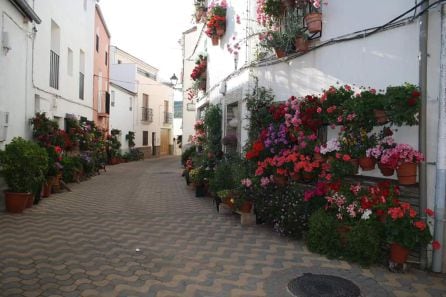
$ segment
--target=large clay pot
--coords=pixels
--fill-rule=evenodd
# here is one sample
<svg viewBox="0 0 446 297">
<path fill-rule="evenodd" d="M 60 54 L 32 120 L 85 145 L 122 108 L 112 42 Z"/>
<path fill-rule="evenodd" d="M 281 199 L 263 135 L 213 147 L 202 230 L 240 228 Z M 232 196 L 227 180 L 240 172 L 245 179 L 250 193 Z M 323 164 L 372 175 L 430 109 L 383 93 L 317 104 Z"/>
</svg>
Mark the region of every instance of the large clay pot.
<svg viewBox="0 0 446 297">
<path fill-rule="evenodd" d="M 375 159 L 370 157 L 364 157 L 359 159 L 359 165 L 363 171 L 367 171 L 374 170 L 376 163 Z"/>
<path fill-rule="evenodd" d="M 32 196 L 28 197 L 25 208 L 31 208 L 33 206 L 34 202 L 34 195 L 30 195 Z"/>
<path fill-rule="evenodd" d="M 390 260 L 395 263 L 402 264 L 403 264 L 407 261 L 410 250 L 402 246 L 397 243 L 392 243 L 390 246 Z"/>
<path fill-rule="evenodd" d="M 416 184 L 417 172 L 417 164 L 413 163 L 402 163 L 397 169 L 397 174 L 399 183 L 403 185 L 409 185 Z"/>
<path fill-rule="evenodd" d="M 306 15 L 304 19 L 309 32 L 312 33 L 314 33 L 321 32 L 322 28 L 322 14 L 320 13 L 311 13 L 307 15 Z"/>
<path fill-rule="evenodd" d="M 33 199 L 33 194 L 31 193 L 18 193 L 6 191 L 4 191 L 4 192 L 6 211 L 12 213 L 22 213 L 23 211 L 26 207 L 28 200 Z"/>
</svg>

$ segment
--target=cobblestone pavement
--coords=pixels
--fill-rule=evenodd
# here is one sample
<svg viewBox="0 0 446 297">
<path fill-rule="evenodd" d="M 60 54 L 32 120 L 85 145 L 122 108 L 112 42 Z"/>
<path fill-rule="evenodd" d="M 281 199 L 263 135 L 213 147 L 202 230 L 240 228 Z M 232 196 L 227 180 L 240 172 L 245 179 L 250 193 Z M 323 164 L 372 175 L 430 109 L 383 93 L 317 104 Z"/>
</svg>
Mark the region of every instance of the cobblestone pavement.
<svg viewBox="0 0 446 297">
<path fill-rule="evenodd" d="M 366 269 L 342 261 L 330 260 L 308 252 L 302 243 L 281 237 L 266 226 L 240 226 L 238 215 L 217 213 L 210 198 L 195 198 L 192 190 L 186 186 L 180 175 L 178 158 L 164 158 L 107 167 L 107 172 L 82 183 L 71 185 L 73 191 L 53 195 L 20 215 L 0 214 L 0 296 L 146 296 L 196 297 L 253 296 L 291 297 L 285 288 L 289 280 L 306 272 L 332 274 L 350 279 L 361 288 L 363 296 L 446 296 L 446 277 L 430 275 L 414 269 L 404 274 L 389 273 L 383 266 Z"/>
</svg>

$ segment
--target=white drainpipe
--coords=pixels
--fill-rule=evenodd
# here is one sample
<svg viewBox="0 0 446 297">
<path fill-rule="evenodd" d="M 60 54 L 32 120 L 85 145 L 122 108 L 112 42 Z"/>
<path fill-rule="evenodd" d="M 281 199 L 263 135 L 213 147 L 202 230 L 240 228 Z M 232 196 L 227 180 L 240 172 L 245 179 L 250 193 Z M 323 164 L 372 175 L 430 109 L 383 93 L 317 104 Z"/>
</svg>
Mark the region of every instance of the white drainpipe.
<svg viewBox="0 0 446 297">
<path fill-rule="evenodd" d="M 440 241 L 441 248 L 433 251 L 432 268 L 433 272 L 442 272 L 443 261 L 445 246 L 444 238 L 445 224 L 445 213 L 446 191 L 446 15 L 446 5 L 441 5 L 441 41 L 440 64 L 439 113 L 438 133 L 436 178 L 435 199 L 435 219 L 434 240 Z"/>
</svg>

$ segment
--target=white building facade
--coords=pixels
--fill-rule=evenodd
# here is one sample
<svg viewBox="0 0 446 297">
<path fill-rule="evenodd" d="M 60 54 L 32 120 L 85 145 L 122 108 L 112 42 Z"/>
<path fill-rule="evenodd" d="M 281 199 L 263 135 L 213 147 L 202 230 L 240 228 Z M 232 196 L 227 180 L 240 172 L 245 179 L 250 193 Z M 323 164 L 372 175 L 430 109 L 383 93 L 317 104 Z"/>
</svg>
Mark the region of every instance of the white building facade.
<svg viewBox="0 0 446 297">
<path fill-rule="evenodd" d="M 246 120 L 246 108 L 242 102 L 245 95 L 251 93 L 258 80 L 258 85 L 272 89 L 277 101 L 285 101 L 291 96 L 302 96 L 321 93 L 322 89 L 328 89 L 331 85 L 344 84 L 384 89 L 388 86 L 402 85 L 406 82 L 421 86 L 427 112 L 423 115 L 427 120 L 421 129 L 417 126 L 399 128 L 394 138 L 397 142 L 409 144 L 423 151 L 426 157 L 425 167 L 421 173 L 422 184 L 420 206 L 434 209 L 437 155 L 440 82 L 441 18 L 441 5 L 431 7 L 428 11 L 424 11 L 422 6 L 414 7 L 416 3 L 403 0 L 388 1 L 382 0 L 373 1 L 359 0 L 331 0 L 322 5 L 322 36 L 311 41 L 310 51 L 303 54 L 294 54 L 278 60 L 272 52 L 261 58 L 262 49 L 258 48 L 258 34 L 266 29 L 256 24 L 256 1 L 242 1 L 228 0 L 226 31 L 218 46 L 211 45 L 211 39 L 204 34 L 203 24 L 197 24 L 196 42 L 187 42 L 187 38 L 194 40 L 191 33 L 185 34 L 184 51 L 184 94 L 191 83 L 189 77 L 191 70 L 190 61 L 201 52 L 206 52 L 208 56 L 206 92 L 195 97 L 197 110 L 195 118 L 200 117 L 200 111 L 210 104 L 221 104 L 223 111 L 223 135 L 234 132 L 242 145 L 247 141 Z M 182 122 L 184 134 L 193 132 L 193 125 L 190 120 Z M 420 142 L 419 131 L 426 131 L 425 140 Z M 336 135 L 338 131 L 328 129 L 328 138 Z M 426 18 L 428 31 L 424 31 L 425 25 L 420 19 Z M 239 47 L 235 56 L 233 49 L 238 42 Z M 419 46 L 424 43 L 427 47 L 427 53 Z M 398 16 L 402 17 L 388 25 L 387 23 Z M 443 259 L 443 271 L 446 271 L 446 261 Z M 379 27 L 383 27 L 378 31 L 368 34 Z M 377 175 L 376 171 L 367 175 Z M 444 203 L 439 212 L 444 211 Z M 424 35 L 429 42 L 424 42 Z M 423 73 L 427 73 L 425 79 Z"/>
<path fill-rule="evenodd" d="M 110 50 L 110 82 L 138 94 L 133 107 L 135 111 L 134 122 L 134 127 L 136 147 L 144 153 L 145 158 L 163 155 L 173 154 L 173 104 L 174 90 L 170 85 L 157 81 L 157 76 L 158 70 L 152 66 L 124 51 L 113 45 Z M 110 118 L 114 117 L 112 112 Z"/>
</svg>

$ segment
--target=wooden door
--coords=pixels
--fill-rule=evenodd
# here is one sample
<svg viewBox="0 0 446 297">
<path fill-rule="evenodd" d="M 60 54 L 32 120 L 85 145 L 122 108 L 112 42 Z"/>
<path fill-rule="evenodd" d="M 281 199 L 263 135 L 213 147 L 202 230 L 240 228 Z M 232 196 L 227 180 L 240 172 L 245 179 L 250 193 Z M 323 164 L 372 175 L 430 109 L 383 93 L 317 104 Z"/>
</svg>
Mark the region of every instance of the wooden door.
<svg viewBox="0 0 446 297">
<path fill-rule="evenodd" d="M 160 155 L 168 155 L 169 153 L 169 129 L 161 129 L 161 136 L 160 151 Z"/>
</svg>

